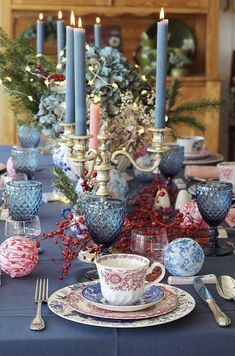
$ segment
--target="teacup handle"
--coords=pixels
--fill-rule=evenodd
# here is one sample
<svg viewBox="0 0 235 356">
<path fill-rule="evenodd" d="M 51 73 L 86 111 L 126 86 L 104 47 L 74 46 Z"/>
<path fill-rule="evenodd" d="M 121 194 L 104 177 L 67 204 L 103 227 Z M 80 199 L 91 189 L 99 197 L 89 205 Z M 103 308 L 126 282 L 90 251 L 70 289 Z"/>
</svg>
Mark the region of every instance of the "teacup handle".
<svg viewBox="0 0 235 356">
<path fill-rule="evenodd" d="M 151 265 L 147 270 L 147 275 L 151 274 L 156 267 L 160 267 L 161 269 L 161 273 L 159 277 L 155 280 L 154 279 L 154 283 L 160 282 L 164 277 L 165 275 L 166 270 L 165 269 L 164 265 L 161 263 L 156 261 L 151 264 Z"/>
<path fill-rule="evenodd" d="M 66 213 L 69 213 L 70 214 L 72 210 L 71 208 L 63 208 L 61 211 L 61 216 L 65 219 L 67 219 Z"/>
</svg>

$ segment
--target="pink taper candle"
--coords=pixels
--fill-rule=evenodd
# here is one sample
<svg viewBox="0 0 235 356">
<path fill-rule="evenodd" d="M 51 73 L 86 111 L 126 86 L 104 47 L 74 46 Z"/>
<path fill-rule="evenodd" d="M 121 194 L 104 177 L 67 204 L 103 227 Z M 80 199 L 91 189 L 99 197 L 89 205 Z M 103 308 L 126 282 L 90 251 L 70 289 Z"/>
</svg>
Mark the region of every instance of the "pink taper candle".
<svg viewBox="0 0 235 356">
<path fill-rule="evenodd" d="M 90 134 L 94 137 L 90 139 L 89 144 L 89 148 L 96 149 L 98 149 L 98 137 L 99 127 L 100 113 L 100 109 L 99 105 L 95 104 L 92 103 L 90 107 Z"/>
</svg>

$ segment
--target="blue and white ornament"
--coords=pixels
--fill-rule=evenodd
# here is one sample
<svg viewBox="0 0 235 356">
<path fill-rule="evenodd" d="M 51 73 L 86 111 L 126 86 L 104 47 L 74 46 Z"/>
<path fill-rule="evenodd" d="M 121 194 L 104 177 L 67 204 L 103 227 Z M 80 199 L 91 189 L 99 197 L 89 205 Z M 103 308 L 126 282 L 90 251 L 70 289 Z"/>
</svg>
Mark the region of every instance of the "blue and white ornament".
<svg viewBox="0 0 235 356">
<path fill-rule="evenodd" d="M 197 274 L 201 269 L 203 265 L 204 259 L 204 253 L 202 248 L 197 242 L 192 239 L 188 238 L 179 238 L 169 243 L 164 252 L 164 263 L 165 267 L 172 275 L 185 277 L 189 276 L 193 276 Z"/>
</svg>

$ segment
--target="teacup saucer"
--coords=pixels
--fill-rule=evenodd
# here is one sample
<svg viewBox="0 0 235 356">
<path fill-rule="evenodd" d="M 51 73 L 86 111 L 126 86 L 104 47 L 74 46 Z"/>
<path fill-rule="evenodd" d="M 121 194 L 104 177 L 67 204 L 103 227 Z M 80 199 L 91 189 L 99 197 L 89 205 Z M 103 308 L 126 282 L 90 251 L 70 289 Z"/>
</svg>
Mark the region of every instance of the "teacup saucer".
<svg viewBox="0 0 235 356">
<path fill-rule="evenodd" d="M 159 287 L 153 285 L 148 288 L 144 293 L 140 300 L 135 303 L 131 305 L 121 306 L 112 305 L 107 302 L 103 297 L 101 291 L 101 287 L 99 282 L 95 282 L 90 284 L 83 289 L 81 294 L 84 299 L 97 307 L 105 310 L 114 311 L 126 312 L 143 310 L 150 307 L 154 305 L 164 297 L 164 291 Z"/>
</svg>

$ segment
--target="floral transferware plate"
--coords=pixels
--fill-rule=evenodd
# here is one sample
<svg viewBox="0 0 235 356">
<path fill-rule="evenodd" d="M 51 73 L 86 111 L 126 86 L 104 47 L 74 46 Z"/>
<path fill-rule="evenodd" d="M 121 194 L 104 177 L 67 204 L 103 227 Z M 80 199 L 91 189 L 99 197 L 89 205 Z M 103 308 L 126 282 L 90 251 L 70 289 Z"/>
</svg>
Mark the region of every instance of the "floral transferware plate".
<svg viewBox="0 0 235 356">
<path fill-rule="evenodd" d="M 107 302 L 103 297 L 101 291 L 101 287 L 99 282 L 94 282 L 85 287 L 82 291 L 81 294 L 84 299 L 97 307 L 105 310 L 127 312 L 143 310 L 148 308 L 154 305 L 162 299 L 164 295 L 164 291 L 162 288 L 155 286 L 151 286 L 146 290 L 141 298 L 135 304 L 123 306 L 112 305 Z"/>
<path fill-rule="evenodd" d="M 125 320 L 103 319 L 84 315 L 73 309 L 69 304 L 67 299 L 69 294 L 80 287 L 81 285 L 83 289 L 87 284 L 72 285 L 59 290 L 52 294 L 48 300 L 48 306 L 52 312 L 61 317 L 74 322 L 88 325 L 105 327 L 118 328 L 129 328 L 148 327 L 168 323 L 179 319 L 191 313 L 195 306 L 195 301 L 193 297 L 188 293 L 180 289 L 175 287 L 162 284 L 158 284 L 165 289 L 178 297 L 178 304 L 176 308 L 170 312 L 166 314 L 158 316 L 140 320 Z M 162 303 L 162 300 L 158 304 Z"/>
</svg>

